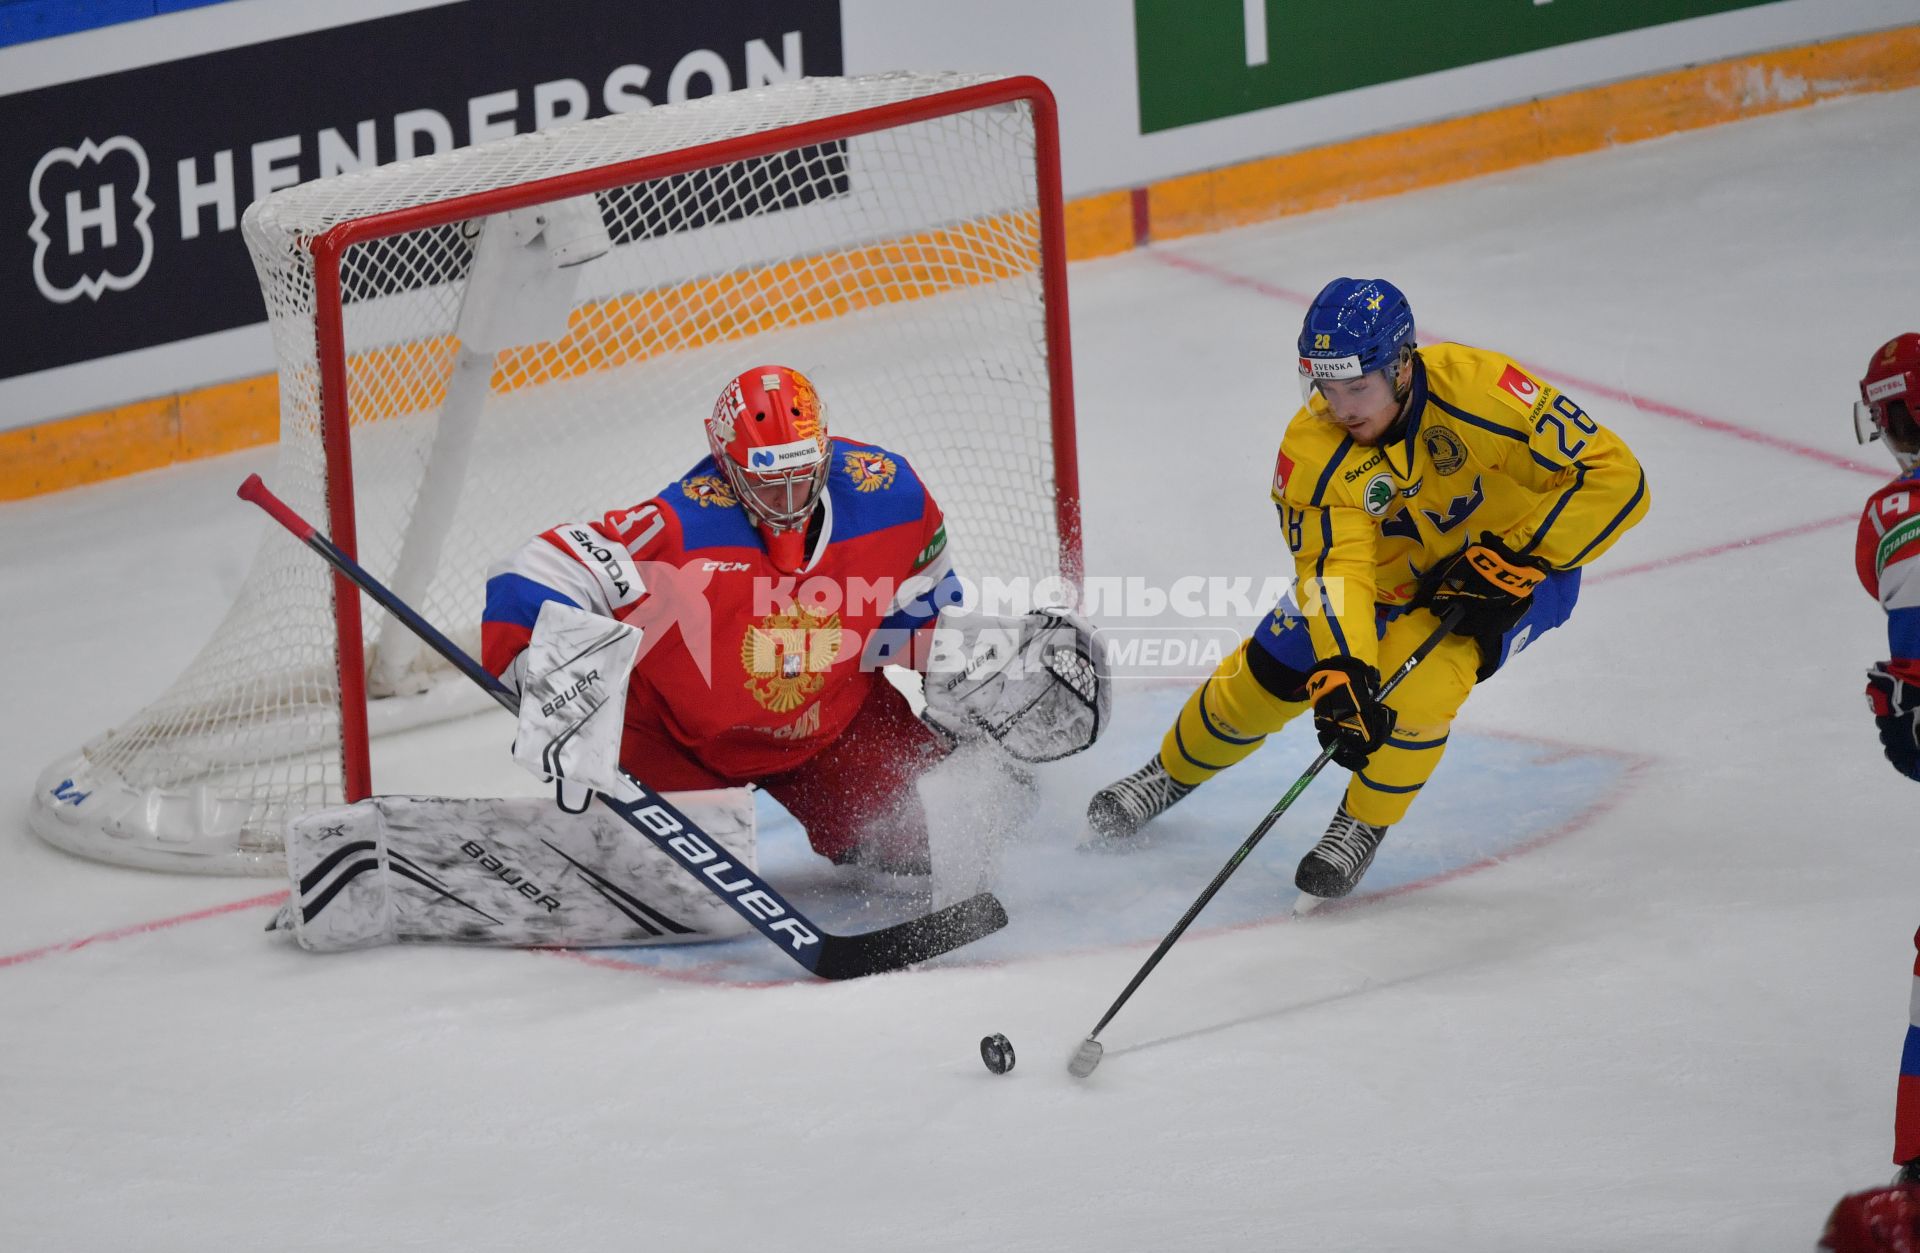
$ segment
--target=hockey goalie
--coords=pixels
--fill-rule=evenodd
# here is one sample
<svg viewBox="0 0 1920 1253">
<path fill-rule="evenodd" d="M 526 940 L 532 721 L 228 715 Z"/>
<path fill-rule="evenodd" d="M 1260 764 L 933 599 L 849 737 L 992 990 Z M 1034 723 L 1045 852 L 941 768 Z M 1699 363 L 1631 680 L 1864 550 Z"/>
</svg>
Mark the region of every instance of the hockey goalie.
<svg viewBox="0 0 1920 1253">
<path fill-rule="evenodd" d="M 902 876 L 930 876 L 936 856 L 919 782 L 956 750 L 976 753 L 1010 778 L 1089 746 L 1106 726 L 1110 704 L 1105 668 L 1084 621 L 1058 608 L 1007 619 L 966 612 L 939 505 L 904 456 L 830 434 L 824 402 L 804 374 L 764 364 L 729 380 L 705 425 L 711 455 L 645 502 L 540 532 L 488 573 L 481 663 L 520 697 L 514 759 L 556 785 L 556 797 L 466 801 L 386 797 L 310 814 L 291 824 L 288 863 L 296 892 L 285 917 L 303 946 L 323 950 L 427 938 L 511 945 L 623 945 L 722 938 L 744 929 L 734 911 L 590 798 L 621 793 L 623 772 L 669 795 L 742 865 L 756 867 L 751 786 L 765 790 L 800 823 L 814 852 L 834 863 Z M 890 665 L 920 674 L 923 710 L 881 672 Z"/>
</svg>

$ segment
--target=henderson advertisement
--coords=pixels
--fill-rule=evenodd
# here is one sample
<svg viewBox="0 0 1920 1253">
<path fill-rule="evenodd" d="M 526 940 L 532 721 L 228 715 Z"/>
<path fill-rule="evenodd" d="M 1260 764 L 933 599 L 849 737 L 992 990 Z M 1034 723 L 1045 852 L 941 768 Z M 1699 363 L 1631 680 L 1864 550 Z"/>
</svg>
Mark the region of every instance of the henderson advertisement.
<svg viewBox="0 0 1920 1253">
<path fill-rule="evenodd" d="M 254 198 L 315 177 L 452 149 L 546 126 L 806 76 L 842 73 L 840 0 L 760 0 L 702 5 L 662 0 L 468 0 L 393 16 L 0 97 L 0 192 L 11 204 L 0 240 L 0 380 L 262 322 L 265 312 L 238 221 Z"/>
</svg>

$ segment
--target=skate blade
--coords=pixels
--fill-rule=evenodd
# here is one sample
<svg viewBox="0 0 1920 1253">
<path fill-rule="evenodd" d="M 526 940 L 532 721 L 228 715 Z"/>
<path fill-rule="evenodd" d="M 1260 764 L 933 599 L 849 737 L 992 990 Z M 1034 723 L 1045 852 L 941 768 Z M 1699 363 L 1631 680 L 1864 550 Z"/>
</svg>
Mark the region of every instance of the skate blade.
<svg viewBox="0 0 1920 1253">
<path fill-rule="evenodd" d="M 1070 1074 L 1077 1078 L 1084 1078 L 1090 1075 L 1101 1062 L 1104 1052 L 1103 1044 L 1090 1037 L 1081 1043 L 1069 1061 L 1068 1069 Z"/>
<path fill-rule="evenodd" d="M 1304 917 L 1312 913 L 1325 903 L 1325 899 L 1303 891 L 1298 896 L 1292 908 L 1292 916 L 1297 917 Z"/>
</svg>

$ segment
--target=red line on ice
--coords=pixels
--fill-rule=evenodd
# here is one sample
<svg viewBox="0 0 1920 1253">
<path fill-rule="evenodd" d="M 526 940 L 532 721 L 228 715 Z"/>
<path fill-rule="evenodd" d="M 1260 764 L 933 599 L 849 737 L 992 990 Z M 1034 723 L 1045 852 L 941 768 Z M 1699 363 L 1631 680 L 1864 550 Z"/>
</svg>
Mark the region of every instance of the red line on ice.
<svg viewBox="0 0 1920 1253">
<path fill-rule="evenodd" d="M 540 950 L 544 954 L 604 969 L 651 975 L 667 980 L 704 986 L 753 989 L 826 985 L 826 980 L 732 980 L 697 968 L 684 970 L 666 969 L 606 956 L 595 950 L 553 948 Z"/>
<path fill-rule="evenodd" d="M 0 957 L 0 968 L 23 964 L 43 957 L 71 952 L 90 946 L 157 931 L 250 908 L 278 905 L 289 893 L 283 889 L 272 893 L 214 906 L 172 917 L 128 926 Z"/>
<path fill-rule="evenodd" d="M 1534 372 L 1554 383 L 1630 406 L 1638 410 L 1669 417 L 1703 429 L 1852 472 L 1884 480 L 1890 476 L 1887 470 L 1842 456 L 1603 384 L 1560 372 L 1538 369 Z M 1303 307 L 1311 304 L 1311 296 L 1258 279 L 1228 271 L 1196 259 L 1159 248 L 1144 249 L 1142 254 L 1167 266 L 1208 277 L 1220 282 Z"/>
<path fill-rule="evenodd" d="M 1754 547 L 1843 525 L 1853 526 L 1858 520 L 1858 515 L 1849 513 L 1674 555 L 1616 569 L 1604 569 L 1583 579 L 1583 583 L 1590 585 L 1638 574 L 1652 572 L 1742 549 Z"/>
</svg>

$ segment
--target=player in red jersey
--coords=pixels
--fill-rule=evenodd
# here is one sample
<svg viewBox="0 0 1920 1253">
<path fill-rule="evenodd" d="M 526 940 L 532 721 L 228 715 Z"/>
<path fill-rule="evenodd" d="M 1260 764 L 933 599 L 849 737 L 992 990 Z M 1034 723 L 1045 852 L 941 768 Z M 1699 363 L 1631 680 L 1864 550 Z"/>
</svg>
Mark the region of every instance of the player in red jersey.
<svg viewBox="0 0 1920 1253">
<path fill-rule="evenodd" d="M 1856 434 L 1862 443 L 1883 439 L 1901 466 L 1901 473 L 1870 497 L 1858 528 L 1856 555 L 1857 572 L 1866 590 L 1880 601 L 1888 616 L 1890 658 L 1870 670 L 1868 692 L 1886 757 L 1901 773 L 1920 781 L 1920 683 L 1920 430 L 1912 410 L 1920 401 L 1920 334 L 1906 333 L 1888 342 L 1875 354 L 1861 383 L 1862 400 L 1855 405 Z"/>
<path fill-rule="evenodd" d="M 1858 528 L 1856 570 L 1867 592 L 1878 599 L 1887 614 L 1890 656 L 1868 670 L 1867 696 L 1886 758 L 1904 775 L 1920 781 L 1920 426 L 1914 410 L 1920 407 L 1920 334 L 1906 333 L 1889 341 L 1873 354 L 1860 385 L 1861 399 L 1855 405 L 1855 433 L 1862 445 L 1879 439 L 1890 449 L 1902 472 L 1870 497 Z M 1895 1116 L 1894 1160 L 1901 1168 L 1893 1185 L 1848 1196 L 1839 1203 L 1829 1220 L 1821 1247 L 1845 1253 L 1867 1250 L 1920 1249 L 1920 963 L 1917 959 L 1910 1019 L 1900 1065 Z"/>
<path fill-rule="evenodd" d="M 814 850 L 835 861 L 915 874 L 927 870 L 929 840 L 915 781 L 976 727 L 1031 760 L 1084 748 L 1105 718 L 1096 690 L 991 682 L 982 688 L 977 668 L 928 685 L 930 727 L 879 670 L 888 662 L 926 669 L 926 638 L 938 615 L 961 600 L 941 510 L 904 456 L 829 434 L 824 405 L 810 381 L 791 368 L 769 365 L 747 370 L 728 383 L 706 424 L 711 455 L 660 493 L 636 506 L 547 530 L 490 572 L 483 629 L 483 664 L 518 690 L 541 607 L 550 600 L 637 626 L 645 633 L 626 693 L 619 765 L 656 789 L 672 792 L 760 784 L 803 824 Z M 1033 615 L 1021 641 L 1038 648 L 1068 632 L 1084 642 L 1083 625 L 1058 615 Z M 1090 710 L 1088 718 L 1034 719 L 1052 703 L 1049 692 Z M 1015 748 L 1024 735 L 1058 743 L 1059 752 Z"/>
</svg>

